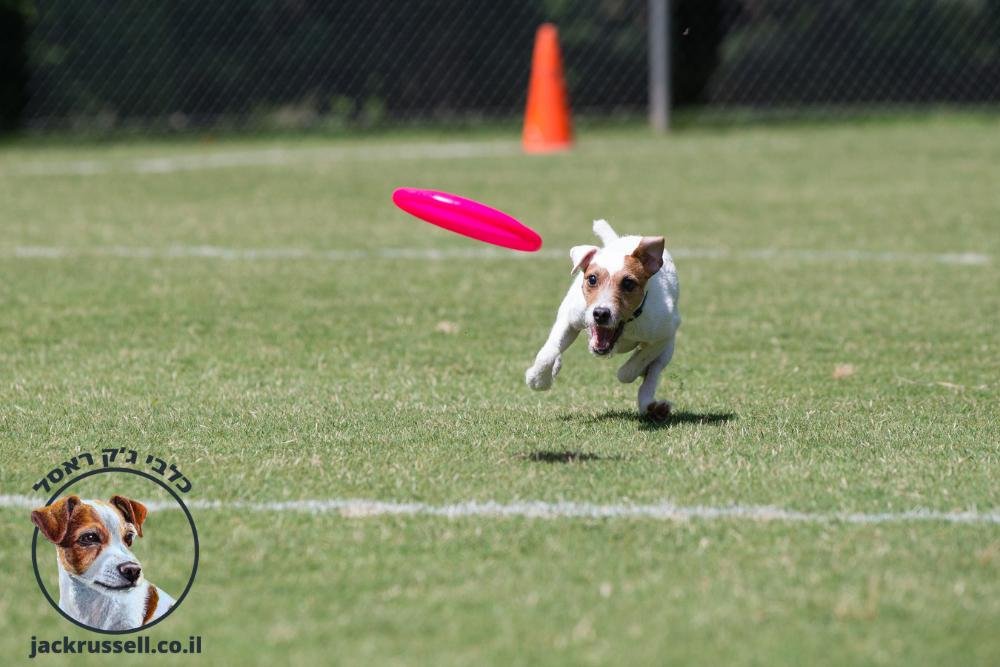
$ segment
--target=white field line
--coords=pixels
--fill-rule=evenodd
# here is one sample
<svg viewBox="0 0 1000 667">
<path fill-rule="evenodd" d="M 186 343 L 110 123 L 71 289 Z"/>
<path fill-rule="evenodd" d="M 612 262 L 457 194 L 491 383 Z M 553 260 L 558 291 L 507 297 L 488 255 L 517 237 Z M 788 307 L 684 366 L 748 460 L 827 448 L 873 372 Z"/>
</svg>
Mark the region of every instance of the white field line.
<svg viewBox="0 0 1000 667">
<path fill-rule="evenodd" d="M 457 259 L 482 260 L 501 259 L 568 258 L 568 253 L 561 250 L 544 250 L 534 253 L 523 253 L 485 247 L 435 249 L 431 248 L 400 248 L 315 250 L 303 248 L 239 248 L 203 245 L 195 246 L 174 245 L 162 247 L 125 246 L 24 246 L 0 247 L 0 259 L 118 258 L 143 260 L 156 259 L 196 259 L 242 261 L 339 261 L 377 259 L 411 259 L 442 261 Z M 825 262 L 916 263 L 974 266 L 990 265 L 994 261 L 991 255 L 971 252 L 951 253 L 928 253 L 893 251 L 783 249 L 775 248 L 741 249 L 715 248 L 674 248 L 671 253 L 676 259 L 774 261 Z"/>
<path fill-rule="evenodd" d="M 115 158 L 79 160 L 40 160 L 24 161 L 1 168 L 0 172 L 23 176 L 101 175 L 115 173 L 164 174 L 191 171 L 245 167 L 285 167 L 331 163 L 401 160 L 430 160 L 512 156 L 521 154 L 520 146 L 515 142 L 480 141 L 476 142 L 448 142 L 326 147 L 268 148 L 220 151 L 134 158 Z"/>
<path fill-rule="evenodd" d="M 850 524 L 887 524 L 920 522 L 995 525 L 1000 524 L 1000 510 L 981 512 L 974 510 L 947 512 L 919 509 L 897 512 L 864 513 L 850 512 L 804 512 L 769 506 L 748 505 L 708 506 L 680 506 L 665 502 L 654 504 L 598 504 L 575 502 L 520 501 L 507 503 L 473 501 L 440 505 L 357 499 L 315 499 L 309 500 L 270 502 L 191 500 L 186 503 L 189 508 L 206 511 L 219 510 L 267 513 L 284 513 L 331 514 L 346 518 L 365 518 L 387 516 L 426 516 L 450 519 L 473 518 L 505 519 L 516 518 L 548 520 L 571 519 L 642 519 L 674 522 L 731 520 L 761 523 Z M 19 495 L 0 495 L 0 508 L 29 510 L 45 504 L 41 498 Z M 179 509 L 175 502 L 148 502 L 150 510 Z"/>
</svg>

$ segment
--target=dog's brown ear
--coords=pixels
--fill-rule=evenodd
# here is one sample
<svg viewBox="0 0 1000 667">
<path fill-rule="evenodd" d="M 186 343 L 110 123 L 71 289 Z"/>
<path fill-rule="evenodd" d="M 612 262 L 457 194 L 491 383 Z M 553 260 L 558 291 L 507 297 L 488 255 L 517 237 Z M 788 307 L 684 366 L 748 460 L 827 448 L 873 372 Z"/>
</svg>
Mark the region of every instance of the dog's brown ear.
<svg viewBox="0 0 1000 667">
<path fill-rule="evenodd" d="M 142 525 L 146 518 L 148 512 L 146 507 L 141 503 L 135 500 L 130 499 L 120 495 L 115 495 L 110 500 L 111 504 L 120 510 L 127 521 L 135 526 L 139 537 L 143 537 Z"/>
<path fill-rule="evenodd" d="M 573 268 L 570 275 L 574 275 L 579 271 L 585 271 L 597 250 L 597 246 L 589 245 L 574 246 L 570 251 L 570 256 L 573 263 Z"/>
<path fill-rule="evenodd" d="M 66 535 L 73 511 L 81 501 L 77 495 L 71 495 L 60 499 L 49 505 L 35 510 L 31 512 L 31 521 L 48 540 L 56 544 L 61 543 Z"/>
<path fill-rule="evenodd" d="M 650 277 L 657 272 L 662 267 L 663 261 L 663 255 L 665 242 L 662 236 L 656 237 L 643 237 L 631 255 L 640 262 Z"/>
</svg>

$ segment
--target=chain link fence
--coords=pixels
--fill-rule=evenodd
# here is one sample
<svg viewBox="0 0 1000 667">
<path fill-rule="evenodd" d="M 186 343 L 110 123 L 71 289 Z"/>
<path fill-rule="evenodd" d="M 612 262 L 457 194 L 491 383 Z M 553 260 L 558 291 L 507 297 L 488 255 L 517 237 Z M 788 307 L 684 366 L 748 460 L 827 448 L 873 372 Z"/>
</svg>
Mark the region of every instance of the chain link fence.
<svg viewBox="0 0 1000 667">
<path fill-rule="evenodd" d="M 35 130 L 92 130 L 295 129 L 345 130 L 413 124 L 466 124 L 517 120 L 523 112 L 534 32 L 542 22 L 553 21 L 559 28 L 570 99 L 577 118 L 644 118 L 648 104 L 649 0 L 211 0 L 0 0 L 21 10 L 26 25 L 23 101 L 18 107 L 20 126 Z M 673 0 L 668 31 L 673 106 L 692 110 L 777 109 L 793 112 L 916 105 L 986 105 L 1000 103 L 1000 0 Z"/>
<path fill-rule="evenodd" d="M 1000 103 L 1000 0 L 745 0 L 722 3 L 723 38 L 719 52 L 719 65 L 713 73 L 703 101 L 710 106 L 809 107 L 880 106 L 927 104 L 943 105 L 992 104 Z"/>
</svg>

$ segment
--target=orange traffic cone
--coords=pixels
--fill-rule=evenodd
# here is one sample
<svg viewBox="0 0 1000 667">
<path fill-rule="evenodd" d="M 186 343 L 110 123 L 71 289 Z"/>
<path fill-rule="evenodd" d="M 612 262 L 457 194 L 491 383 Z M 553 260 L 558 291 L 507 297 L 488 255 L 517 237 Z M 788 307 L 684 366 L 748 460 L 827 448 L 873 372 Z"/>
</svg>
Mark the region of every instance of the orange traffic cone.
<svg viewBox="0 0 1000 667">
<path fill-rule="evenodd" d="M 548 152 L 568 149 L 572 143 L 572 129 L 556 26 L 547 22 L 537 30 L 533 56 L 522 142 L 524 151 L 530 153 Z"/>
</svg>

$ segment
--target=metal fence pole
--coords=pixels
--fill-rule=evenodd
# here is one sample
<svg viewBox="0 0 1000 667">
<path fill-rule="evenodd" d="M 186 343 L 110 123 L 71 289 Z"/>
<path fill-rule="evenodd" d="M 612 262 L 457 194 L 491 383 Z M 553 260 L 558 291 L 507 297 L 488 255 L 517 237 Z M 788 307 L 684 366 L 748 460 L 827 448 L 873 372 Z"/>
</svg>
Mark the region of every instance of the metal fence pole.
<svg viewBox="0 0 1000 667">
<path fill-rule="evenodd" d="M 670 21 L 669 0 L 648 0 L 648 48 L 649 96 L 649 121 L 653 130 L 659 133 L 667 132 L 670 125 L 670 68 L 669 25 Z"/>
</svg>

